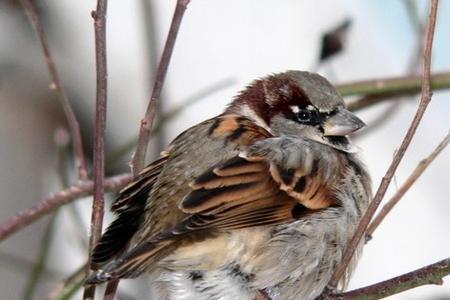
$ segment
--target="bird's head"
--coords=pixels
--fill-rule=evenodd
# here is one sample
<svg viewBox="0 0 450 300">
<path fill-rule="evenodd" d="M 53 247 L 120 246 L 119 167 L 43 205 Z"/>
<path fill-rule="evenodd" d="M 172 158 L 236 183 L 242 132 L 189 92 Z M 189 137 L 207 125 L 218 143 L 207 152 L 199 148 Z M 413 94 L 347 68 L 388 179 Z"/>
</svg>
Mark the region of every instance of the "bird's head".
<svg viewBox="0 0 450 300">
<path fill-rule="evenodd" d="M 348 135 L 365 126 L 361 120 L 345 108 L 343 99 L 332 85 L 323 77 L 318 74 L 300 71 L 289 71 L 282 73 L 274 74 L 255 81 L 238 95 L 227 110 L 229 112 L 239 114 L 251 119 L 257 124 L 265 128 L 274 136 L 291 135 L 299 135 L 316 141 L 346 152 L 353 152 L 357 149 L 351 145 L 348 139 Z"/>
</svg>

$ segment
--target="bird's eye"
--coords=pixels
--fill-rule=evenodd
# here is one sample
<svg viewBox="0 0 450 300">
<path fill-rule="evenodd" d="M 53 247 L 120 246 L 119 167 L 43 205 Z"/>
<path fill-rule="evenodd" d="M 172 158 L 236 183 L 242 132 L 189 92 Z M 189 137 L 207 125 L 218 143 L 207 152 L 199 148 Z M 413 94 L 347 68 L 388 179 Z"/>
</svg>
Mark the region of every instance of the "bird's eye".
<svg viewBox="0 0 450 300">
<path fill-rule="evenodd" d="M 311 112 L 307 110 L 302 110 L 297 113 L 296 116 L 299 122 L 305 123 L 310 121 L 311 119 Z"/>
</svg>

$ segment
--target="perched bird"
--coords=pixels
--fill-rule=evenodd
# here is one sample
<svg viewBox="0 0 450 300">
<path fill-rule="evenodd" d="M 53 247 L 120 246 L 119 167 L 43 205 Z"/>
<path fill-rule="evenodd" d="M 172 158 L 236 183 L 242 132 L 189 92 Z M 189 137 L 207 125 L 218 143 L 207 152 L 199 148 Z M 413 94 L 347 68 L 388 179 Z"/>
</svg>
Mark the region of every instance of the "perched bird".
<svg viewBox="0 0 450 300">
<path fill-rule="evenodd" d="M 96 284 L 113 279 L 135 277 L 145 272 L 150 274 L 160 293 L 159 299 L 176 300 L 186 299 L 207 300 L 252 300 L 262 291 L 272 299 L 313 299 L 320 294 L 327 284 L 335 267 L 340 261 L 344 250 L 371 198 L 371 186 L 368 174 L 355 153 L 358 149 L 351 144 L 347 135 L 363 127 L 364 123 L 344 107 L 344 102 L 335 89 L 326 79 L 317 74 L 298 71 L 287 71 L 254 81 L 234 99 L 224 113 L 194 126 L 181 133 L 156 160 L 148 166 L 122 192 L 111 208 L 118 216 L 107 229 L 94 251 L 93 261 L 100 265 L 99 270 L 88 277 L 87 284 Z"/>
</svg>

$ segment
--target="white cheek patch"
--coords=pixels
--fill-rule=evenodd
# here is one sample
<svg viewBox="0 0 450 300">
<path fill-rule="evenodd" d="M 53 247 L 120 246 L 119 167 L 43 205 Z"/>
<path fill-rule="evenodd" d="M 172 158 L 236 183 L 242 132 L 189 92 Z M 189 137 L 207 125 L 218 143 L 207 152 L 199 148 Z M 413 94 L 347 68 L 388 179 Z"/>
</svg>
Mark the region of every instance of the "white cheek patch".
<svg viewBox="0 0 450 300">
<path fill-rule="evenodd" d="M 310 105 L 309 104 L 306 108 L 306 109 L 311 111 L 316 110 L 314 106 Z"/>
</svg>

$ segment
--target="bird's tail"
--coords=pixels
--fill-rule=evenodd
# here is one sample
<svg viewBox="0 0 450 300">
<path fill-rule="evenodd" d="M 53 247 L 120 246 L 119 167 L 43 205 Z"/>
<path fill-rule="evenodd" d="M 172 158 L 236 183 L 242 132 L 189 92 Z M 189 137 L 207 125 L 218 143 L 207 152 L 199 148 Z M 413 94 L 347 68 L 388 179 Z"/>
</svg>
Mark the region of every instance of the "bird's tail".
<svg viewBox="0 0 450 300">
<path fill-rule="evenodd" d="M 156 261 L 167 255 L 170 252 L 176 247 L 177 239 L 164 239 L 166 240 L 151 241 L 139 245 L 129 251 L 118 258 L 106 264 L 106 265 L 89 275 L 85 281 L 85 284 L 97 284 L 114 279 L 123 278 L 131 278 L 136 277 L 145 271 L 149 271 Z"/>
</svg>

